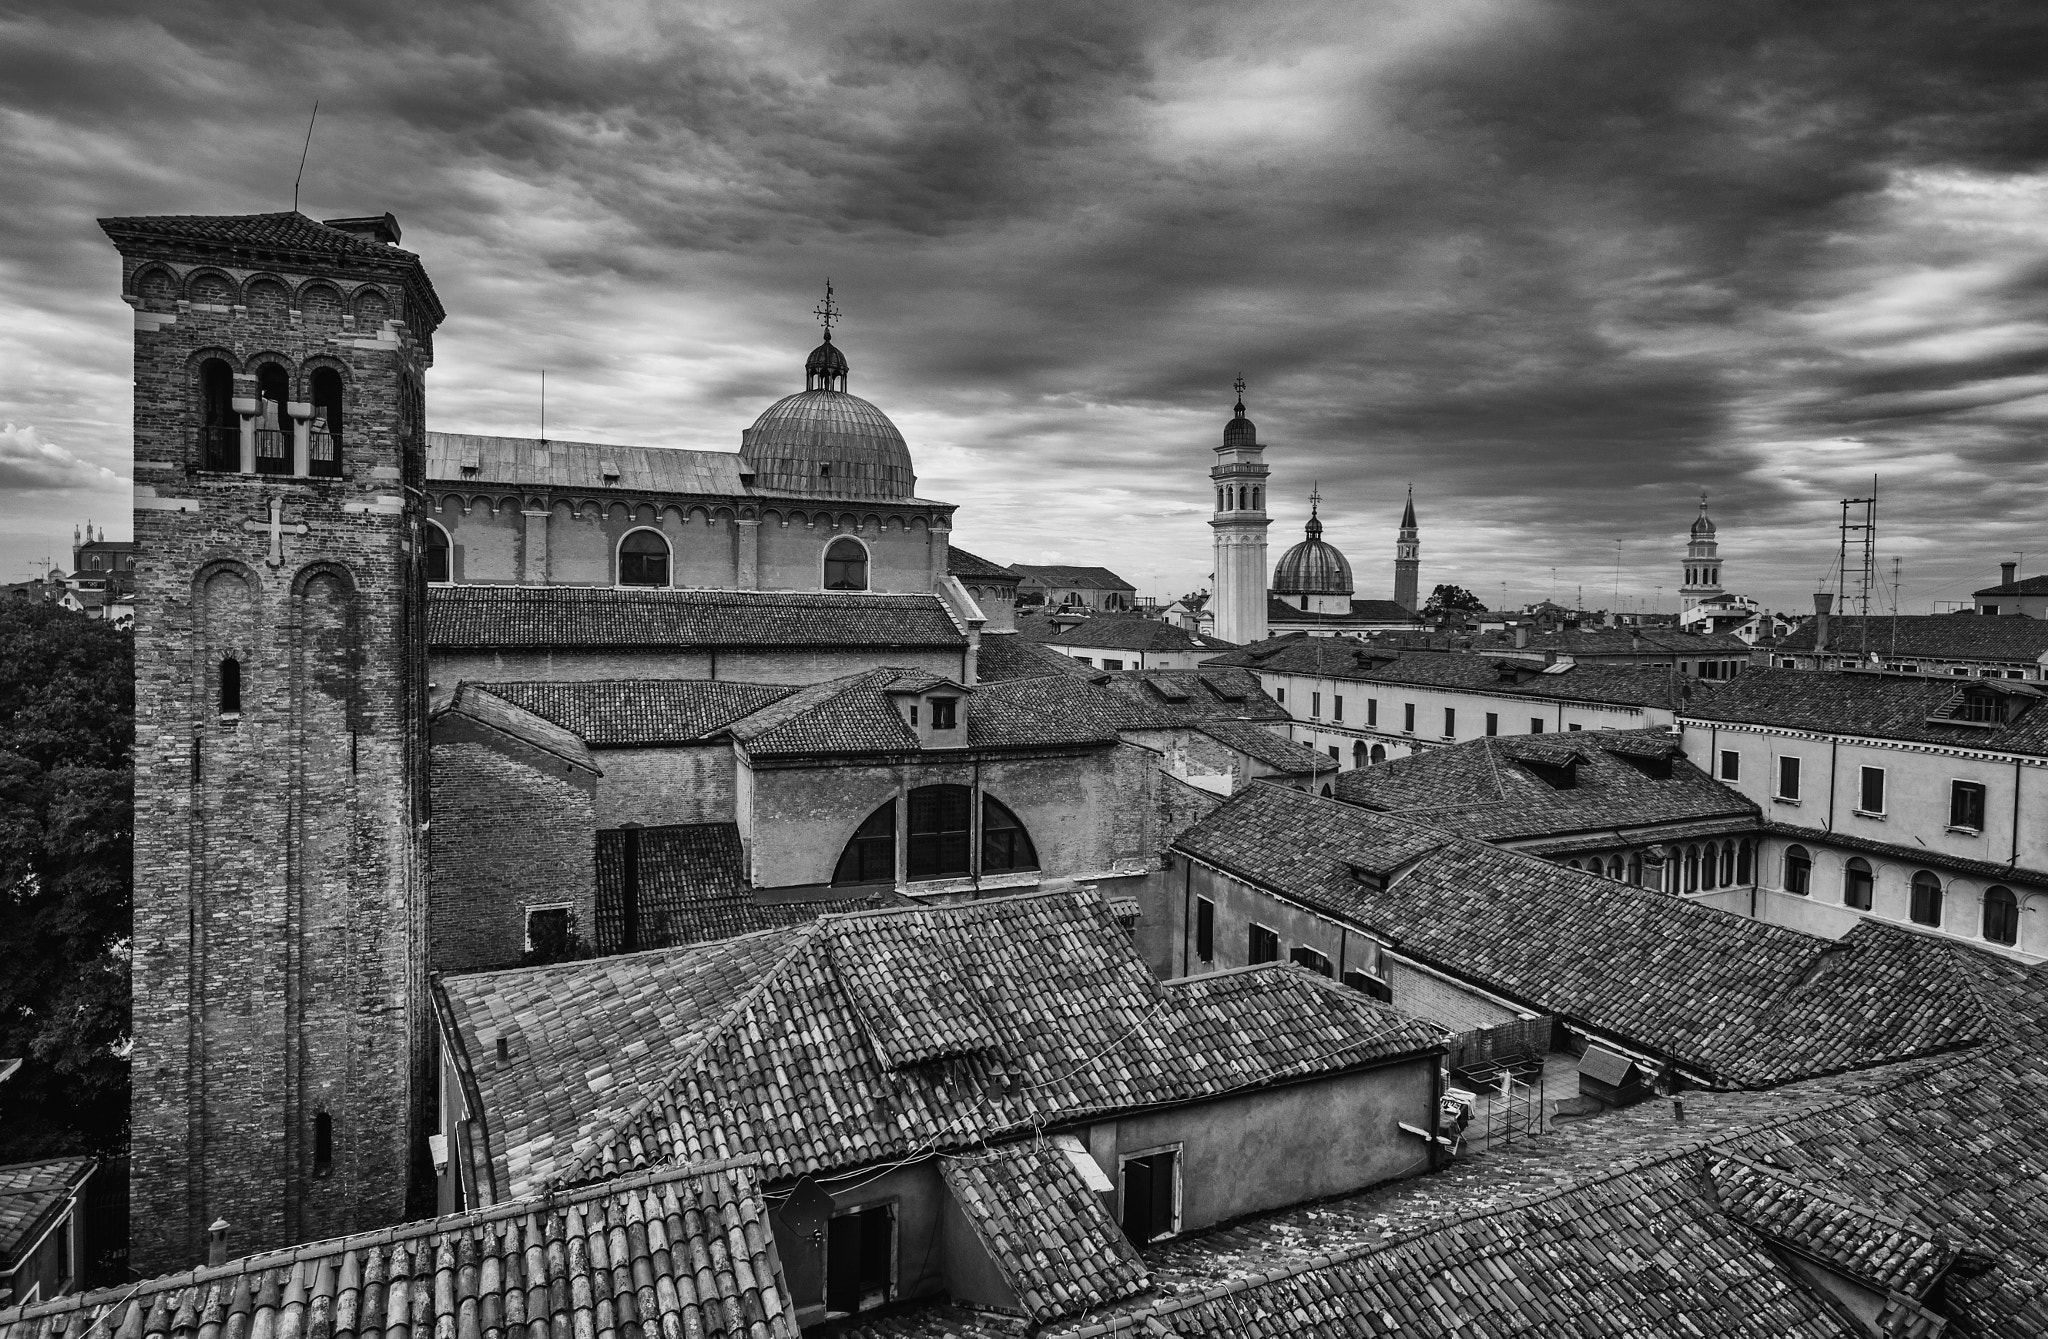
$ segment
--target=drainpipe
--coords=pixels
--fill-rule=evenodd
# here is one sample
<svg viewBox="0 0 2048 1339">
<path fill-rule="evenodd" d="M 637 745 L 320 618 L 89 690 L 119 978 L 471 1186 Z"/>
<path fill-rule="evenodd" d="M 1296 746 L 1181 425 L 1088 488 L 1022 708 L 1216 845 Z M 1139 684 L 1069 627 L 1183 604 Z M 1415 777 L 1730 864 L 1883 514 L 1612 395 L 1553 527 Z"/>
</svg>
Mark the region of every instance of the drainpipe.
<svg viewBox="0 0 2048 1339">
<path fill-rule="evenodd" d="M 2022 773 L 2021 759 L 2015 758 L 2014 763 L 2015 778 L 2012 811 L 2012 831 L 2011 852 L 2009 867 L 2016 868 L 2018 855 L 2021 805 L 2020 800 L 2020 789 Z"/>
<path fill-rule="evenodd" d="M 1837 759 L 1839 742 L 1838 738 L 1831 736 L 1830 743 L 1830 765 L 1828 814 L 1826 822 L 1826 831 L 1831 835 L 1833 831 L 1833 824 L 1836 802 Z"/>
</svg>

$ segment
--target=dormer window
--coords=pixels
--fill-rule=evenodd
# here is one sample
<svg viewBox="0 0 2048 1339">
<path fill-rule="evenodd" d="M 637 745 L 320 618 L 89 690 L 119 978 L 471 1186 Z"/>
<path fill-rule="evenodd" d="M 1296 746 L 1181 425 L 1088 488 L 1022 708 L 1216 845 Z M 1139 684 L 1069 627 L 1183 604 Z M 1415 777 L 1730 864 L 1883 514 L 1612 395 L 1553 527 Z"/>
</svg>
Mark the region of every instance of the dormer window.
<svg viewBox="0 0 2048 1339">
<path fill-rule="evenodd" d="M 949 697 L 936 697 L 929 699 L 931 712 L 931 730 L 952 730 L 957 728 L 957 707 L 958 699 Z"/>
</svg>

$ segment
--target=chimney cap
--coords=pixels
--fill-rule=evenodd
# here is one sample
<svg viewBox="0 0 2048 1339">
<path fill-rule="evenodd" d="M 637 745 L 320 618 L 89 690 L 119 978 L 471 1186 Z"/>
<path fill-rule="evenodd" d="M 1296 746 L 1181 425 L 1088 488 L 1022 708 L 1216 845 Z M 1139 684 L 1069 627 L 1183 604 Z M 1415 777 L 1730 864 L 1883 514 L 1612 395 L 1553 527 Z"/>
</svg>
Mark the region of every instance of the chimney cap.
<svg viewBox="0 0 2048 1339">
<path fill-rule="evenodd" d="M 324 226 L 387 245 L 397 246 L 401 239 L 401 229 L 394 215 L 387 212 L 376 216 L 351 217 L 322 220 Z"/>
<path fill-rule="evenodd" d="M 1833 593 L 1817 592 L 1814 596 L 1814 609 L 1817 614 L 1825 615 L 1831 612 L 1834 599 Z"/>
</svg>

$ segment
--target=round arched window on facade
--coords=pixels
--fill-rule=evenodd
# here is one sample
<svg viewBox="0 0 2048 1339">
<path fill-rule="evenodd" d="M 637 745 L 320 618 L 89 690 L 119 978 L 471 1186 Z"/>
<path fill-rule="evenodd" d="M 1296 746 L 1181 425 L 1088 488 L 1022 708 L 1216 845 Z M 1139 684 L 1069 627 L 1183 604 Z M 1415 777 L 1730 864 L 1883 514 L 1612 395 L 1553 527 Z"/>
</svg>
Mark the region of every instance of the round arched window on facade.
<svg viewBox="0 0 2048 1339">
<path fill-rule="evenodd" d="M 1803 896 L 1809 894 L 1812 863 L 1810 854 L 1803 846 L 1793 845 L 1786 849 L 1784 857 L 1784 891 Z"/>
<path fill-rule="evenodd" d="M 1910 917 L 1914 923 L 1930 926 L 1940 926 L 1942 917 L 1943 889 L 1939 878 L 1931 872 L 1923 870 L 1915 873 L 1912 882 Z"/>
<path fill-rule="evenodd" d="M 867 550 L 860 542 L 849 537 L 841 537 L 832 541 L 825 551 L 823 570 L 823 588 L 834 591 L 860 591 L 869 589 Z"/>
<path fill-rule="evenodd" d="M 640 529 L 626 536 L 619 548 L 619 584 L 628 586 L 661 587 L 669 584 L 669 547 L 664 537 L 654 530 Z"/>
<path fill-rule="evenodd" d="M 433 583 L 445 583 L 451 580 L 451 561 L 450 542 L 446 531 L 436 524 L 428 523 L 425 527 L 423 561 L 426 581 Z"/>
<path fill-rule="evenodd" d="M 2019 909 L 2016 897 L 2010 888 L 1994 885 L 1986 890 L 1983 899 L 1982 932 L 1985 939 L 1994 943 L 2011 946 L 2017 943 L 2019 924 Z"/>
</svg>

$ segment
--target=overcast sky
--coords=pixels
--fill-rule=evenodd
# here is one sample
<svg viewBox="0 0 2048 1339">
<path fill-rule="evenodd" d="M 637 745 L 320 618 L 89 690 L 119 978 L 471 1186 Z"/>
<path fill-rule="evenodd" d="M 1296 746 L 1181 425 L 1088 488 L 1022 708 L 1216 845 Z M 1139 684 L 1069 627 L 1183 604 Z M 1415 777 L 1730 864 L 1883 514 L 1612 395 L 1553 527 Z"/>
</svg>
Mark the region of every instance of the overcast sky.
<svg viewBox="0 0 2048 1339">
<path fill-rule="evenodd" d="M 1410 482 L 1423 528 L 1423 588 L 1449 580 L 1494 603 L 1584 592 L 1592 607 L 1621 604 L 1675 606 L 1684 533 L 1706 489 L 1722 531 L 1726 583 L 1779 607 L 1802 606 L 1833 561 L 1837 500 L 1879 482 L 1882 559 L 1902 558 L 1905 609 L 1964 597 L 2022 549 L 2027 571 L 2048 571 L 2048 4 L 1453 0 L 1224 3 L 277 4 L 71 1 L 0 9 L 0 575 L 17 579 L 45 554 L 64 566 L 75 521 L 129 534 L 129 315 L 97 216 L 287 209 L 308 111 L 321 100 L 301 204 L 314 218 L 393 211 L 448 308 L 428 385 L 430 429 L 536 434 L 539 368 L 548 368 L 550 436 L 731 450 L 760 408 L 800 385 L 824 277 L 836 284 L 853 383 L 905 431 L 925 495 L 959 503 L 956 540 L 998 561 L 1101 563 L 1169 596 L 1209 581 L 1208 470 L 1241 371 L 1274 475 L 1273 558 L 1299 537 L 1312 481 L 1365 597 L 1390 594 L 1394 526 Z"/>
</svg>

